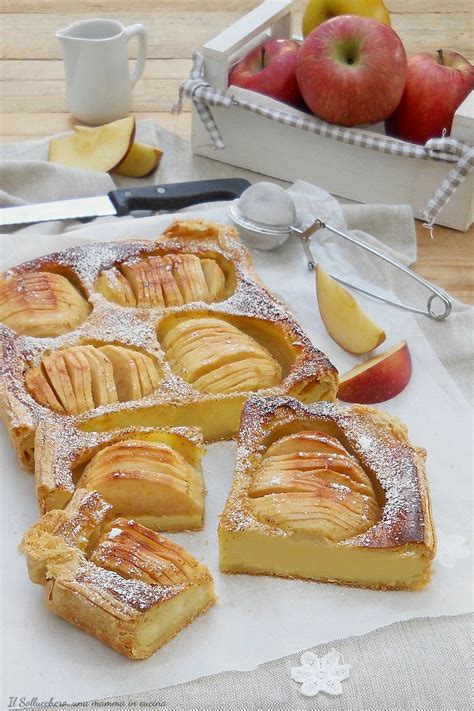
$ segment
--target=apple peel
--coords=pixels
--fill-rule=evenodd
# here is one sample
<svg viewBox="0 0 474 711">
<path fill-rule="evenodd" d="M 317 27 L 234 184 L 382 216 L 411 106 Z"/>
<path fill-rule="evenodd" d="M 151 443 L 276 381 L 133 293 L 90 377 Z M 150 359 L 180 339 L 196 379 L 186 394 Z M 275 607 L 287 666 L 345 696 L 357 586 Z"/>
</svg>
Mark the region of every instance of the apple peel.
<svg viewBox="0 0 474 711">
<path fill-rule="evenodd" d="M 402 392 L 410 380 L 412 372 L 412 362 L 408 344 L 404 341 L 394 347 L 368 360 L 352 369 L 341 377 L 337 397 L 344 402 L 363 404 L 373 404 L 383 402 L 393 398 Z"/>
</svg>

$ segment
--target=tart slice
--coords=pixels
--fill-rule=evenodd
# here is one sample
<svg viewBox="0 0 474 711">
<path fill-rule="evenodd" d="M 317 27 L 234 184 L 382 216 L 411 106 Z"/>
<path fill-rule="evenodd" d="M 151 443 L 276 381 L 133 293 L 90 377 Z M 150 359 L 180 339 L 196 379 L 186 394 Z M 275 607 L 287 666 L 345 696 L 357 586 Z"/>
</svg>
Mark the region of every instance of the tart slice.
<svg viewBox="0 0 474 711">
<path fill-rule="evenodd" d="M 308 579 L 376 589 L 420 589 L 430 580 L 435 543 L 425 469 L 425 451 L 411 446 L 402 423 L 378 410 L 362 406 L 343 408 L 331 403 L 317 403 L 308 407 L 290 398 L 263 398 L 254 396 L 247 401 L 242 414 L 234 482 L 219 525 L 220 566 L 223 572 L 261 574 Z"/>
<path fill-rule="evenodd" d="M 132 520 L 112 518 L 110 505 L 96 492 L 78 489 L 65 510 L 54 510 L 46 514 L 25 534 L 20 549 L 26 553 L 30 580 L 45 586 L 45 604 L 51 611 L 130 658 L 141 659 L 148 657 L 216 601 L 212 578 L 206 566 L 200 563 L 178 545 Z"/>
</svg>

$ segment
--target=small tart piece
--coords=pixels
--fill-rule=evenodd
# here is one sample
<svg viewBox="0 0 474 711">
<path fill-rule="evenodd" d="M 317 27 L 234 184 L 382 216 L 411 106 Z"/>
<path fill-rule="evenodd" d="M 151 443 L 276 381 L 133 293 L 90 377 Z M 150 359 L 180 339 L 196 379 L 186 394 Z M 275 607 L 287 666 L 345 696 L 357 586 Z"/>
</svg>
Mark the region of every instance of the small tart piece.
<svg viewBox="0 0 474 711">
<path fill-rule="evenodd" d="M 233 325 L 222 319 L 210 317 L 200 317 L 180 320 L 168 330 L 162 339 L 162 346 L 173 370 L 184 379 L 200 390 L 211 393 L 228 393 L 245 390 L 249 391 L 273 386 L 279 383 L 282 377 L 281 367 L 268 350 Z"/>
<path fill-rule="evenodd" d="M 117 442 L 99 451 L 87 465 L 77 486 L 100 492 L 113 507 L 116 514 L 134 518 L 155 530 L 177 530 L 201 528 L 203 521 L 204 499 L 204 487 L 201 472 L 189 464 L 184 457 L 167 444 L 136 439 L 125 439 Z"/>
<path fill-rule="evenodd" d="M 132 659 L 147 658 L 216 601 L 212 577 L 207 567 L 195 559 L 180 546 L 134 521 L 121 518 L 114 520 L 110 505 L 96 492 L 78 489 L 65 509 L 50 511 L 25 533 L 20 549 L 26 556 L 31 581 L 45 586 L 45 603 L 50 611 Z"/>
<path fill-rule="evenodd" d="M 399 420 L 373 408 L 358 406 L 348 408 L 322 402 L 307 406 L 289 397 L 251 397 L 246 402 L 242 414 L 233 484 L 219 524 L 220 567 L 223 572 L 259 574 L 306 579 L 381 590 L 421 589 L 429 582 L 435 550 L 435 540 L 424 464 L 426 452 L 410 445 L 405 427 Z"/>
<path fill-rule="evenodd" d="M 71 281 L 62 275 L 46 272 L 30 272 L 3 280 L 0 284 L 0 320 L 18 333 L 35 337 L 52 337 L 64 334 L 74 329 L 88 317 L 91 311 L 91 307 Z"/>
</svg>

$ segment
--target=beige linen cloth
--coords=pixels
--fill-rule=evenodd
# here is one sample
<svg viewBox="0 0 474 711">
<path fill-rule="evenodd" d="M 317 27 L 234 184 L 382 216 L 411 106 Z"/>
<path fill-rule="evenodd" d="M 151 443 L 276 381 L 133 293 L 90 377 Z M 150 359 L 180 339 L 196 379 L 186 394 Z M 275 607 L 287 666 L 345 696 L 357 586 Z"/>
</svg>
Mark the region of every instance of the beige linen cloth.
<svg viewBox="0 0 474 711">
<path fill-rule="evenodd" d="M 344 663 L 352 665 L 351 678 L 343 682 L 343 695 L 334 697 L 321 693 L 317 697 L 306 698 L 299 693 L 300 686 L 290 679 L 290 669 L 299 663 L 299 655 L 293 655 L 266 663 L 251 672 L 229 671 L 172 687 L 115 698 L 111 687 L 109 697 L 79 706 L 90 709 L 150 709 L 163 707 L 171 709 L 318 709 L 396 711 L 468 711 L 472 702 L 470 666 L 472 624 L 469 614 L 452 617 L 417 619 L 397 623 L 362 636 L 320 645 L 313 650 L 321 657 L 333 647 L 342 654 Z M 65 168 L 47 163 L 48 140 L 6 145 L 0 148 L 0 206 L 20 205 L 24 203 L 101 195 L 118 186 L 149 183 L 162 183 L 221 177 L 244 177 L 253 182 L 262 179 L 260 175 L 192 155 L 189 144 L 150 121 L 138 122 L 137 139 L 160 146 L 165 152 L 159 168 L 154 175 L 140 181 Z M 472 378 L 474 309 L 453 299 L 453 312 L 445 322 L 437 323 L 425 317 L 418 317 L 418 322 L 429 342 L 465 397 L 472 401 Z M 416 240 L 411 212 L 408 207 L 345 205 L 341 208 L 348 228 L 368 241 L 373 234 L 400 260 L 409 265 L 416 259 Z M 424 304 L 420 290 L 407 279 L 398 279 L 395 272 L 389 285 L 402 302 Z M 18 238 L 25 234 L 56 234 L 82 226 L 78 221 L 34 224 L 17 230 Z"/>
</svg>

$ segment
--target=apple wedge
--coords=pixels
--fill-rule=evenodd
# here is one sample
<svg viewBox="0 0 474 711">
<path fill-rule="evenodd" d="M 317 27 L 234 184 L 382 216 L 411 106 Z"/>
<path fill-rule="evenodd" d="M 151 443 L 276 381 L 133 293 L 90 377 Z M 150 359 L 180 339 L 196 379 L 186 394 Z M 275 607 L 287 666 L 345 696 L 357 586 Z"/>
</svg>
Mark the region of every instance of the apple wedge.
<svg viewBox="0 0 474 711">
<path fill-rule="evenodd" d="M 353 369 L 341 377 L 337 396 L 341 401 L 363 404 L 371 404 L 383 402 L 394 397 L 403 391 L 410 379 L 412 371 L 412 365 L 411 358 L 407 343 L 403 342 L 385 352 L 370 359 Z"/>
<path fill-rule="evenodd" d="M 138 178 L 147 176 L 157 168 L 163 155 L 163 151 L 153 146 L 135 141 L 130 150 L 122 161 L 114 168 L 114 172 L 123 176 Z"/>
<path fill-rule="evenodd" d="M 50 140 L 48 161 L 76 168 L 99 172 L 109 172 L 122 162 L 128 153 L 133 143 L 135 131 L 135 117 L 128 117 L 93 129 L 77 130 L 72 134 Z"/>
<path fill-rule="evenodd" d="M 386 339 L 386 334 L 360 307 L 352 295 L 318 264 L 316 271 L 316 289 L 320 314 L 327 331 L 337 344 L 349 352 L 356 354 L 366 354 L 381 344 Z"/>
</svg>

